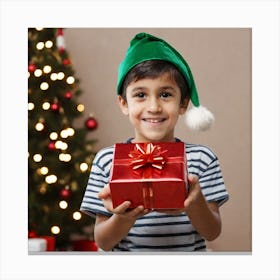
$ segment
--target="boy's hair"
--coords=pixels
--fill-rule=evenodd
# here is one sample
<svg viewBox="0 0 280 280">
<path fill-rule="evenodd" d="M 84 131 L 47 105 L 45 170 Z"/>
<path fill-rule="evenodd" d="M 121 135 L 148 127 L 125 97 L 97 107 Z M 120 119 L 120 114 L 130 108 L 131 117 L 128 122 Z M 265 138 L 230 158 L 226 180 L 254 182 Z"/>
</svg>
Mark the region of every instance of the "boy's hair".
<svg viewBox="0 0 280 280">
<path fill-rule="evenodd" d="M 188 86 L 184 78 L 177 68 L 171 63 L 166 61 L 160 60 L 149 60 L 140 63 L 135 66 L 130 70 L 126 76 L 122 85 L 121 94 L 122 98 L 126 101 L 126 89 L 131 82 L 135 82 L 142 79 L 147 78 L 156 78 L 164 74 L 168 73 L 171 79 L 176 82 L 176 83 L 180 89 L 181 93 L 181 104 L 185 98 L 190 98 L 190 91 Z"/>
</svg>

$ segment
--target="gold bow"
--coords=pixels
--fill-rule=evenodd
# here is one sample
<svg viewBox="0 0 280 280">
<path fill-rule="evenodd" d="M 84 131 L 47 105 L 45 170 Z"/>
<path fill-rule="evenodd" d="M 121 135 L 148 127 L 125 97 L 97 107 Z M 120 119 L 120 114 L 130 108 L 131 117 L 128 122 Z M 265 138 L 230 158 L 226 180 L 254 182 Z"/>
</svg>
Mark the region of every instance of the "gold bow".
<svg viewBox="0 0 280 280">
<path fill-rule="evenodd" d="M 163 154 L 167 152 L 167 150 L 162 151 L 162 148 L 158 145 L 154 145 L 151 143 L 143 143 L 142 145 L 138 144 L 134 145 L 134 150 L 129 153 L 129 157 L 132 159 L 131 162 L 132 168 L 133 170 L 137 170 L 141 168 L 151 167 L 155 168 L 159 170 L 162 170 L 166 161 L 163 155 Z"/>
</svg>

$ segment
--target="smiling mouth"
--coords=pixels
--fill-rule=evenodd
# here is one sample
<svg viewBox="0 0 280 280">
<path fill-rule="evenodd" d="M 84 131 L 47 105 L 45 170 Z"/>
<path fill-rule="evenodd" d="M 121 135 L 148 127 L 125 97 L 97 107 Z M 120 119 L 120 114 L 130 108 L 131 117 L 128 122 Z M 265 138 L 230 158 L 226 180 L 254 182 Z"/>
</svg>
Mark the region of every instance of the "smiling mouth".
<svg viewBox="0 0 280 280">
<path fill-rule="evenodd" d="M 160 123 L 165 121 L 167 119 L 163 118 L 158 118 L 156 119 L 152 118 L 154 119 L 150 118 L 144 118 L 143 121 L 150 123 Z"/>
</svg>

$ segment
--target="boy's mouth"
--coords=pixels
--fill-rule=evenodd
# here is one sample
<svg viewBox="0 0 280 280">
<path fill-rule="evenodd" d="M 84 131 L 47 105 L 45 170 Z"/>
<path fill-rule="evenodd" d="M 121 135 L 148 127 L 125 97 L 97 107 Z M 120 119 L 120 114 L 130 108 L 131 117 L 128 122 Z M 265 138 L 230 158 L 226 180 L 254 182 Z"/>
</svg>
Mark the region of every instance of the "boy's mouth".
<svg viewBox="0 0 280 280">
<path fill-rule="evenodd" d="M 143 121 L 150 123 L 160 123 L 166 120 L 165 118 L 143 118 Z"/>
</svg>

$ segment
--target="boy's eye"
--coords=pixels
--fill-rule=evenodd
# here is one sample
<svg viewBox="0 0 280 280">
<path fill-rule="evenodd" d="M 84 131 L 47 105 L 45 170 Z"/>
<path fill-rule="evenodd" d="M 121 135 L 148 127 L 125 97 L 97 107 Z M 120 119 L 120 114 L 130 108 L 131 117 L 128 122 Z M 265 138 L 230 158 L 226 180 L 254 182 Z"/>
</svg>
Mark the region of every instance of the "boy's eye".
<svg viewBox="0 0 280 280">
<path fill-rule="evenodd" d="M 162 92 L 161 95 L 162 98 L 167 98 L 171 96 L 171 93 L 167 92 Z"/>
<path fill-rule="evenodd" d="M 143 92 L 138 92 L 134 94 L 134 97 L 139 98 L 144 98 L 145 97 L 145 93 Z"/>
</svg>

